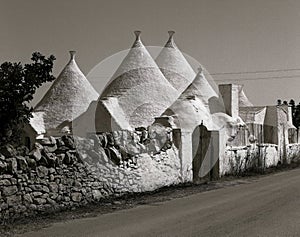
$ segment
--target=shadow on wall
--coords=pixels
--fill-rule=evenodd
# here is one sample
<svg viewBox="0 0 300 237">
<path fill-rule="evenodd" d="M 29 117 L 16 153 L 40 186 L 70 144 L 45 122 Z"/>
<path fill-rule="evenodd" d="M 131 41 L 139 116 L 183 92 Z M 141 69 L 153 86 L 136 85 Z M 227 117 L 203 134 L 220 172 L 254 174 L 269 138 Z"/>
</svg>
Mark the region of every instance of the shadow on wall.
<svg viewBox="0 0 300 237">
<path fill-rule="evenodd" d="M 193 177 L 193 182 L 197 183 L 200 182 L 216 179 L 219 177 L 219 131 L 208 131 L 206 127 L 202 125 L 198 125 L 195 129 L 192 134 L 192 151 L 193 159 L 192 163 Z"/>
</svg>

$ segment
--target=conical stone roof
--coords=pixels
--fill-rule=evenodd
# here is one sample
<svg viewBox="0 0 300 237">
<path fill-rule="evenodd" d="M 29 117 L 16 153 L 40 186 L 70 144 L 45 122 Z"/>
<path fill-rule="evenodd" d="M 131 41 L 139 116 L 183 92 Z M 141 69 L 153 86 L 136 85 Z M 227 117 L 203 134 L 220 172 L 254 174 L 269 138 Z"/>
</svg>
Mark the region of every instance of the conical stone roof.
<svg viewBox="0 0 300 237">
<path fill-rule="evenodd" d="M 173 87 L 177 89 L 180 95 L 193 80 L 196 74 L 182 53 L 178 48 L 174 41 L 173 36 L 175 32 L 173 31 L 169 31 L 169 38 L 167 42 L 162 50 L 155 60 L 158 66 L 164 75 L 169 81 L 173 86 Z"/>
<path fill-rule="evenodd" d="M 207 98 L 206 94 L 210 94 L 207 92 L 205 95 L 203 92 L 203 84 L 205 87 L 205 83 L 202 82 L 203 78 L 202 70 L 201 68 L 193 81 L 185 90 L 175 102 L 162 114 L 169 116 L 175 116 L 175 120 L 176 125 L 184 130 L 189 130 L 193 131 L 196 126 L 201 124 L 205 125 L 209 129 L 213 129 L 214 127 L 211 114 L 209 108 L 208 103 L 202 98 Z"/>
<path fill-rule="evenodd" d="M 199 99 L 200 99 L 206 104 L 208 104 L 210 98 L 214 97 L 218 97 L 217 93 L 214 90 L 208 82 L 204 76 L 202 68 L 200 67 L 198 72 L 193 81 L 184 92 L 184 95 L 197 95 Z"/>
<path fill-rule="evenodd" d="M 100 100 L 108 100 L 113 97 L 117 98 L 119 107 L 122 111 L 122 115 L 128 122 L 132 128 L 139 127 L 144 127 L 148 126 L 154 122 L 154 118 L 159 116 L 178 98 L 178 93 L 175 89 L 164 76 L 147 50 L 140 39 L 140 31 L 135 31 L 136 39 L 133 45 L 119 67 L 116 71 L 110 84 L 105 89 L 100 98 Z M 118 116 L 111 111 L 116 111 L 112 106 L 112 104 L 104 104 L 109 112 L 115 116 Z M 113 107 L 116 107 L 115 102 Z"/>
<path fill-rule="evenodd" d="M 97 100 L 99 96 L 98 94 L 86 78 L 79 68 L 75 60 L 75 51 L 70 51 L 70 60 L 39 103 L 37 105 L 34 110 L 37 111 L 44 111 L 44 121 L 46 130 L 52 128 L 56 128 L 60 124 L 66 120 L 71 121 L 87 110 L 90 104 L 93 100 Z"/>
</svg>

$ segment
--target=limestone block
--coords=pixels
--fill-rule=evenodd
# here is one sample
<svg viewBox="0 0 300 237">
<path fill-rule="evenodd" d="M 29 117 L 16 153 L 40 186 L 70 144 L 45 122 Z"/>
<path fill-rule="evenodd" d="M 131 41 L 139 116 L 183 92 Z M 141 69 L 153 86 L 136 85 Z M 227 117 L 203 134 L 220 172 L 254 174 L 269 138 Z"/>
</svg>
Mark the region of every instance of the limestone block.
<svg viewBox="0 0 300 237">
<path fill-rule="evenodd" d="M 15 149 L 12 145 L 6 145 L 0 148 L 0 153 L 6 157 L 8 158 L 13 157 L 17 155 L 17 153 Z"/>
<path fill-rule="evenodd" d="M 55 152 L 58 148 L 56 144 L 52 145 L 50 145 L 44 146 L 44 151 L 47 153 Z"/>
<path fill-rule="evenodd" d="M 19 195 L 15 195 L 7 197 L 7 205 L 9 206 L 13 206 L 17 205 L 21 203 L 21 196 Z"/>
<path fill-rule="evenodd" d="M 41 205 L 46 204 L 47 200 L 46 202 L 46 199 L 42 198 L 34 198 L 33 203 L 37 205 Z"/>
<path fill-rule="evenodd" d="M 14 186 L 4 186 L 2 189 L 2 194 L 5 196 L 10 196 L 17 193 L 18 191 L 18 190 L 17 186 L 13 185 Z"/>
<path fill-rule="evenodd" d="M 55 182 L 51 182 L 50 184 L 49 182 L 49 190 L 54 193 L 57 193 L 58 191 L 58 186 Z"/>
<path fill-rule="evenodd" d="M 43 193 L 41 192 L 35 191 L 31 193 L 31 196 L 35 198 L 35 197 L 39 197 L 43 195 Z"/>
<path fill-rule="evenodd" d="M 8 179 L 0 179 L 0 186 L 10 186 L 11 185 L 11 181 Z"/>
<path fill-rule="evenodd" d="M 101 199 L 103 196 L 99 190 L 92 190 L 92 193 L 93 199 L 97 201 Z"/>
<path fill-rule="evenodd" d="M 53 199 L 49 198 L 46 198 L 47 203 L 48 203 L 53 206 L 57 204 L 56 203 Z"/>
<path fill-rule="evenodd" d="M 21 156 L 18 156 L 16 157 L 18 166 L 19 169 L 24 171 L 28 170 L 28 164 L 25 158 Z"/>
<path fill-rule="evenodd" d="M 45 193 L 49 193 L 49 188 L 47 186 L 41 185 L 30 185 L 29 187 L 34 191 L 44 192 Z"/>
<path fill-rule="evenodd" d="M 36 170 L 37 172 L 38 177 L 42 177 L 40 178 L 47 176 L 48 174 L 48 168 L 47 168 L 44 166 L 38 166 Z"/>
<path fill-rule="evenodd" d="M 27 157 L 25 157 L 26 161 L 28 165 L 32 170 L 36 169 L 36 167 L 37 165 L 35 160 L 31 158 Z"/>
<path fill-rule="evenodd" d="M 0 172 L 1 174 L 6 172 L 7 170 L 7 166 L 8 166 L 6 162 L 1 160 L 0 161 Z"/>
<path fill-rule="evenodd" d="M 7 169 L 9 173 L 15 174 L 17 171 L 17 162 L 16 158 L 11 158 L 7 159 Z"/>
<path fill-rule="evenodd" d="M 30 157 L 34 159 L 35 161 L 39 161 L 40 160 L 42 156 L 41 151 L 41 150 L 36 148 L 34 149 L 29 153 Z"/>
<path fill-rule="evenodd" d="M 76 193 L 72 193 L 71 196 L 72 201 L 76 202 L 80 202 L 82 199 L 82 194 L 78 192 L 74 192 Z"/>
<path fill-rule="evenodd" d="M 27 193 L 28 194 L 23 195 L 23 200 L 25 204 L 29 204 L 33 203 L 33 201 L 31 195 Z"/>
</svg>

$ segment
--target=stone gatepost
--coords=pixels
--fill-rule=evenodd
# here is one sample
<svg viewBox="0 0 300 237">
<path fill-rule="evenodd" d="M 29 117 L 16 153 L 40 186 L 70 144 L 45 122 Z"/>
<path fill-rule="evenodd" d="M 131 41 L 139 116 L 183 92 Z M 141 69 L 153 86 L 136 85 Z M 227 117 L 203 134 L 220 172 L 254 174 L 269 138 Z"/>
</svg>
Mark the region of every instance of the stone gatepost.
<svg viewBox="0 0 300 237">
<path fill-rule="evenodd" d="M 193 180 L 192 165 L 193 158 L 192 151 L 192 133 L 188 131 L 183 131 L 180 129 L 173 129 L 173 140 L 175 145 L 178 149 L 179 156 L 181 163 L 180 161 L 181 167 L 181 178 L 182 182 L 192 182 Z"/>
</svg>

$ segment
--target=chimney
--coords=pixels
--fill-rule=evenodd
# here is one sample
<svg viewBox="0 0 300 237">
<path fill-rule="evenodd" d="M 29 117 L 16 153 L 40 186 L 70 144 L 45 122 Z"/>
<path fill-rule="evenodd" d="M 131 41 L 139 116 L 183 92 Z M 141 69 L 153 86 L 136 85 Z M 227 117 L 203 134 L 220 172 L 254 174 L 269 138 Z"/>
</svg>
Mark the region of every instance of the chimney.
<svg viewBox="0 0 300 237">
<path fill-rule="evenodd" d="M 140 38 L 141 32 L 142 31 L 137 30 L 135 31 L 134 32 L 136 38 L 134 43 L 132 47 L 133 48 L 138 48 L 142 46 L 141 37 Z"/>
<path fill-rule="evenodd" d="M 239 95 L 240 85 L 232 84 L 221 84 L 223 85 L 219 85 L 219 90 L 220 94 L 222 97 L 225 109 L 226 114 L 234 118 L 237 118 L 239 115 Z"/>
<path fill-rule="evenodd" d="M 140 39 L 140 37 L 141 31 L 137 30 L 135 31 L 134 32 L 134 33 L 136 37 L 136 41 L 139 41 Z"/>
<path fill-rule="evenodd" d="M 165 47 L 174 48 L 175 46 L 173 34 L 174 36 L 175 32 L 175 31 L 170 30 L 169 32 L 168 30 L 169 38 L 165 46 Z"/>
<path fill-rule="evenodd" d="M 75 60 L 76 51 L 72 50 L 70 52 L 69 50 L 70 56 L 70 60 Z"/>
</svg>

